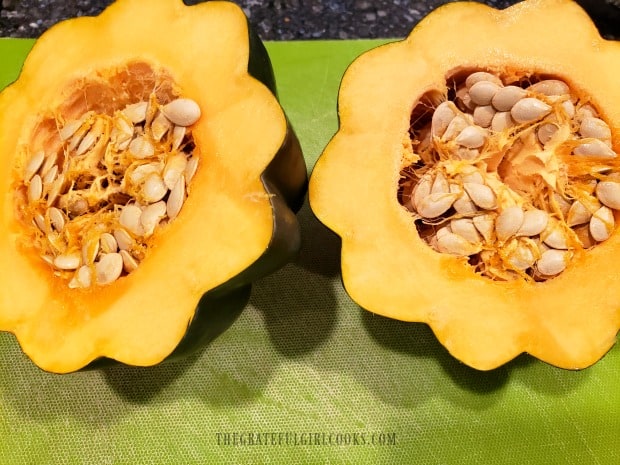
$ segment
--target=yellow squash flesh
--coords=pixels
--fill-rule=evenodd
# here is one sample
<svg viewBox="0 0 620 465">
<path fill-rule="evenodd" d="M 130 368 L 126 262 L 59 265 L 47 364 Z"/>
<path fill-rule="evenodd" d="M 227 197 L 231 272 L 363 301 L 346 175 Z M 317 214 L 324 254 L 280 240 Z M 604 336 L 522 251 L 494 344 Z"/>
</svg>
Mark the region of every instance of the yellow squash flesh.
<svg viewBox="0 0 620 465">
<path fill-rule="evenodd" d="M 590 96 L 601 117 L 611 125 L 613 150 L 620 151 L 620 43 L 602 39 L 588 16 L 573 2 L 566 0 L 528 0 L 501 11 L 476 3 L 453 3 L 439 8 L 422 21 L 406 40 L 382 46 L 362 55 L 351 64 L 342 80 L 338 103 L 340 127 L 315 166 L 310 183 L 310 205 L 321 221 L 342 237 L 342 276 L 347 293 L 362 307 L 374 313 L 401 320 L 428 323 L 442 344 L 459 360 L 482 371 L 498 367 L 524 351 L 559 368 L 580 369 L 595 363 L 614 345 L 620 325 L 620 233 L 617 228 L 609 240 L 574 259 L 566 272 L 546 282 L 535 283 L 523 281 L 497 282 L 476 274 L 458 258 L 433 251 L 419 236 L 410 213 L 398 202 L 397 195 L 403 152 L 403 138 L 408 132 L 412 110 L 424 94 L 434 89 L 446 94 L 446 79 L 462 70 L 485 70 L 503 76 L 554 76 L 567 82 L 577 96 Z"/>
</svg>

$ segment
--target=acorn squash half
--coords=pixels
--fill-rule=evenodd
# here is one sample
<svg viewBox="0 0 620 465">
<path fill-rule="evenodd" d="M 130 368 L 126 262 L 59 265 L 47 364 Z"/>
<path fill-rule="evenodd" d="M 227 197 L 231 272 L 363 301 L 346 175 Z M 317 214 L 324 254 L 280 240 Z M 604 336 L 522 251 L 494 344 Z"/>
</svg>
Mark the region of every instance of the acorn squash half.
<svg viewBox="0 0 620 465">
<path fill-rule="evenodd" d="M 342 78 L 338 102 L 340 128 L 321 155 L 310 178 L 309 203 L 320 220 L 342 237 L 342 275 L 346 291 L 360 306 L 372 312 L 400 320 L 428 323 L 443 346 L 464 363 L 481 370 L 494 369 L 524 352 L 556 366 L 571 369 L 585 368 L 598 360 L 614 345 L 620 325 L 620 233 L 618 229 L 618 154 L 620 150 L 620 43 L 602 39 L 588 16 L 576 3 L 566 0 L 528 0 L 501 11 L 473 2 L 457 2 L 442 6 L 423 19 L 405 40 L 376 48 L 355 59 Z"/>
<path fill-rule="evenodd" d="M 252 282 L 282 266 L 296 254 L 300 240 L 295 212 L 302 204 L 308 178 L 300 146 L 275 96 L 275 82 L 268 55 L 240 8 L 230 2 L 210 2 L 189 7 L 180 0 L 119 0 L 97 17 L 72 19 L 51 28 L 38 40 L 26 60 L 18 80 L 0 93 L 0 329 L 15 334 L 24 352 L 42 369 L 59 373 L 77 370 L 95 361 L 113 359 L 130 365 L 152 365 L 205 344 L 228 327 L 247 303 Z"/>
</svg>

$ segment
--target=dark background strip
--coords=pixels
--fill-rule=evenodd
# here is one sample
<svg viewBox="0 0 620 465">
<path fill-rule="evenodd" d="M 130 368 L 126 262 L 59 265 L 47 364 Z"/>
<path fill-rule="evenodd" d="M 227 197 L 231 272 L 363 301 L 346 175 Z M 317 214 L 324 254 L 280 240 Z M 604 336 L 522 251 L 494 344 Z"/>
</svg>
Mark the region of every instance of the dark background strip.
<svg viewBox="0 0 620 465">
<path fill-rule="evenodd" d="M 406 36 L 413 26 L 430 11 L 449 1 L 445 0 L 417 1 L 398 0 L 235 0 L 244 10 L 259 34 L 265 40 L 388 38 L 397 38 Z M 112 2 L 110 0 L 2 0 L 0 15 L 0 37 L 38 37 L 48 28 L 59 21 L 71 17 L 96 15 Z M 594 19 L 602 33 L 609 38 L 620 38 L 620 0 L 578 0 Z M 482 2 L 497 8 L 506 8 L 518 0 L 487 0 Z M 189 4 L 199 3 L 199 0 L 185 0 Z"/>
</svg>

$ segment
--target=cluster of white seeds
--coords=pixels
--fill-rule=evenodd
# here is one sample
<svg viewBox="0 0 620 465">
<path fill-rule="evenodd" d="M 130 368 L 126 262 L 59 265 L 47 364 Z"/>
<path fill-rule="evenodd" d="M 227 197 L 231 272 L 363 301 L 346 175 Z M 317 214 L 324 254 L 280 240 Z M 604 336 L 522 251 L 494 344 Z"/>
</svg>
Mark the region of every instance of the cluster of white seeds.
<svg viewBox="0 0 620 465">
<path fill-rule="evenodd" d="M 464 257 L 481 274 L 495 280 L 529 279 L 546 280 L 563 272 L 576 254 L 608 239 L 615 228 L 615 211 L 620 210 L 620 180 L 617 156 L 612 147 L 612 131 L 590 102 L 574 95 L 566 82 L 558 79 L 526 80 L 506 83 L 494 74 L 481 71 L 472 73 L 456 84 L 450 96 L 429 110 L 421 104 L 413 111 L 410 152 L 405 153 L 399 195 L 401 203 L 411 211 L 421 236 L 438 252 Z"/>
<path fill-rule="evenodd" d="M 163 105 L 153 93 L 149 100 L 132 103 L 110 115 L 89 110 L 76 120 L 57 122 L 60 146 L 51 151 L 40 150 L 30 156 L 23 169 L 23 183 L 18 189 L 20 209 L 25 220 L 33 224 L 35 247 L 56 275 L 66 278 L 70 288 L 84 288 L 111 283 L 136 269 L 148 250 L 148 240 L 158 228 L 175 219 L 183 206 L 192 179 L 198 167 L 198 158 L 193 154 L 194 146 L 190 128 L 201 116 L 200 108 L 192 99 L 178 98 Z"/>
</svg>

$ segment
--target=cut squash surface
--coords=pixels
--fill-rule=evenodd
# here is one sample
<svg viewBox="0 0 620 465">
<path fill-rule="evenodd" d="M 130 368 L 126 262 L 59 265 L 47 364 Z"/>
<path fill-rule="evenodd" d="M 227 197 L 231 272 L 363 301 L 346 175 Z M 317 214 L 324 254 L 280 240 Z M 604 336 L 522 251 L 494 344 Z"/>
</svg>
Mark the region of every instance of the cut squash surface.
<svg viewBox="0 0 620 465">
<path fill-rule="evenodd" d="M 241 8 L 227 2 L 212 2 L 190 7 L 177 0 L 154 2 L 119 0 L 97 17 L 72 19 L 55 26 L 36 42 L 17 81 L 0 93 L 0 192 L 2 196 L 0 215 L 0 329 L 15 333 L 24 351 L 43 369 L 60 372 L 73 371 L 102 356 L 135 365 L 154 365 L 170 355 L 191 326 L 211 314 L 197 306 L 202 296 L 217 288 L 210 307 L 226 307 L 228 299 L 237 302 L 254 280 L 288 262 L 299 246 L 299 232 L 294 213 L 304 195 L 306 173 L 299 145 L 274 94 L 272 70 L 264 48 L 250 30 Z M 267 82 L 261 82 L 248 71 L 250 61 L 253 65 Z M 240 308 L 230 310 L 231 321 Z"/>
<path fill-rule="evenodd" d="M 557 367 L 576 369 L 587 367 L 601 358 L 615 342 L 620 325 L 620 275 L 616 262 L 620 252 L 620 235 L 616 226 L 618 211 L 603 190 L 617 185 L 620 117 L 620 88 L 617 84 L 616 64 L 620 56 L 620 43 L 602 39 L 590 19 L 575 3 L 563 0 L 531 0 L 500 11 L 477 3 L 459 2 L 440 7 L 421 22 L 404 41 L 385 45 L 363 54 L 350 65 L 342 81 L 338 103 L 340 127 L 315 166 L 310 183 L 310 203 L 318 218 L 342 237 L 342 274 L 346 291 L 364 309 L 392 318 L 429 324 L 442 344 L 458 359 L 477 369 L 494 369 L 525 351 Z M 587 220 L 564 211 L 562 202 L 588 205 L 589 198 L 596 207 L 583 213 Z M 491 103 L 498 91 L 508 89 L 520 97 L 506 106 L 507 97 Z M 521 215 L 514 231 L 505 225 L 515 211 Z M 524 213 L 530 220 L 545 219 L 538 229 L 523 220 Z M 494 115 L 504 118 L 502 125 L 490 123 Z M 443 127 L 441 111 L 450 115 Z M 597 132 L 590 131 L 592 122 L 598 123 Z"/>
</svg>

